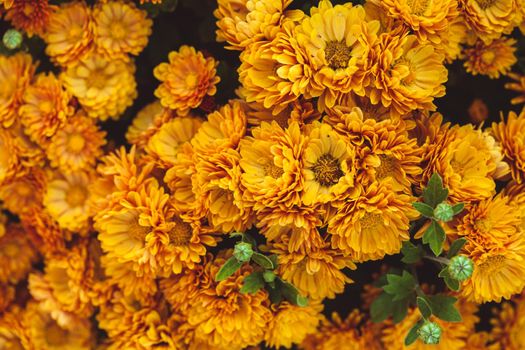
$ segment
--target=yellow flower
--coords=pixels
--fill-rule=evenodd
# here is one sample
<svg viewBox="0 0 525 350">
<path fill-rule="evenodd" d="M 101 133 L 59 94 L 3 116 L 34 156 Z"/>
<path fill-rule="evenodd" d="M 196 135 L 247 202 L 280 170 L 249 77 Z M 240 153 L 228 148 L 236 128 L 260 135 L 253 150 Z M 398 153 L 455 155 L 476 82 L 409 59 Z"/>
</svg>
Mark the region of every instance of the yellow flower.
<svg viewBox="0 0 525 350">
<path fill-rule="evenodd" d="M 180 145 L 191 140 L 203 122 L 195 117 L 178 117 L 163 124 L 159 128 L 150 138 L 145 148 L 146 152 L 159 162 L 162 167 L 168 168 L 176 162 L 176 160 Z"/>
<path fill-rule="evenodd" d="M 277 305 L 271 305 L 273 316 L 268 327 L 267 333 L 265 337 L 265 343 L 269 346 L 275 348 L 283 347 L 287 348 L 291 348 L 293 344 L 299 344 L 304 340 L 307 335 L 315 333 L 318 324 L 323 318 L 321 312 L 324 306 L 320 303 L 315 301 L 310 301 L 309 305 L 302 307 L 293 305 L 285 301 Z"/>
<path fill-rule="evenodd" d="M 139 111 L 133 120 L 126 133 L 126 140 L 131 144 L 135 144 L 140 147 L 144 147 L 152 136 L 156 133 L 161 126 L 169 121 L 174 117 L 172 112 L 169 109 L 162 107 L 161 102 L 157 100 L 147 105 Z"/>
<path fill-rule="evenodd" d="M 110 59 L 121 58 L 119 59 L 129 60 L 128 54 L 137 55 L 144 49 L 148 42 L 148 38 L 152 31 L 152 20 L 147 17 L 147 12 L 137 8 L 132 2 L 118 1 L 105 2 L 94 7 L 93 14 L 94 30 L 95 36 L 94 41 L 99 51 Z"/>
<path fill-rule="evenodd" d="M 13 213 L 22 216 L 29 213 L 34 210 L 40 210 L 43 206 L 43 199 L 47 181 L 45 172 L 39 167 L 32 167 L 27 174 L 18 177 L 12 181 L 0 186 L 0 198 L 3 202 L 3 207 Z"/>
<path fill-rule="evenodd" d="M 0 128 L 0 185 L 7 183 L 12 180 L 15 175 L 17 175 L 17 171 L 20 167 L 20 152 L 16 144 L 16 140 L 14 135 L 6 129 Z"/>
<path fill-rule="evenodd" d="M 52 72 L 48 74 L 41 74 L 36 77 L 36 81 L 27 88 L 23 96 L 23 103 L 19 109 L 20 119 L 25 128 L 25 131 L 33 141 L 43 146 L 47 144 L 52 136 L 62 127 L 66 124 L 67 118 L 71 116 L 74 112 L 74 108 L 69 104 L 71 99 L 71 94 L 65 90 L 60 82 Z"/>
<path fill-rule="evenodd" d="M 32 266 L 38 259 L 38 254 L 26 232 L 20 225 L 14 224 L 8 224 L 6 227 L 6 234 L 0 237 L 0 283 L 4 284 L 8 282 L 15 284 L 24 279 L 32 268 Z"/>
<path fill-rule="evenodd" d="M 61 73 L 60 77 L 71 94 L 77 98 L 79 103 L 90 117 L 105 120 L 109 118 L 118 119 L 123 112 L 130 106 L 137 95 L 136 87 L 136 83 L 134 75 L 135 69 L 133 62 L 125 62 L 121 60 L 108 60 L 97 54 L 92 53 L 77 62 L 73 65 L 69 65 L 66 70 Z"/>
<path fill-rule="evenodd" d="M 58 130 L 49 143 L 46 148 L 46 154 L 52 166 L 57 167 L 63 173 L 69 173 L 81 171 L 87 171 L 94 167 L 96 161 L 103 153 L 102 146 L 106 145 L 105 132 L 100 130 L 93 119 L 88 117 L 83 112 L 79 112 L 74 116 L 69 118 L 65 126 Z"/>
<path fill-rule="evenodd" d="M 503 33 L 508 34 L 513 29 L 515 17 L 518 15 L 516 0 L 459 0 L 459 4 L 466 22 L 469 26 L 481 40 L 488 44 L 493 40 L 499 38 Z"/>
<path fill-rule="evenodd" d="M 2 4 L 6 10 L 7 9 L 8 9 L 13 5 L 14 1 L 15 0 L 0 0 L 0 4 Z"/>
<path fill-rule="evenodd" d="M 345 197 L 350 196 L 353 188 L 355 171 L 354 166 L 354 149 L 327 124 L 322 124 L 317 122 L 311 125 L 311 129 L 308 135 L 308 140 L 304 153 L 304 165 L 303 169 L 304 183 L 304 189 L 302 197 L 303 204 L 307 205 L 311 205 L 319 203 L 328 203 L 339 197 Z"/>
<path fill-rule="evenodd" d="M 523 335 L 525 331 L 525 300 L 523 296 L 516 297 L 513 304 L 507 302 L 502 303 L 502 307 L 494 316 L 491 320 L 492 327 L 491 336 L 502 349 L 509 350 L 519 350 L 525 348 L 525 339 Z"/>
<path fill-rule="evenodd" d="M 57 178 L 47 183 L 47 190 L 44 197 L 44 205 L 52 217 L 57 221 L 61 228 L 67 229 L 76 232 L 87 230 L 89 217 L 88 210 L 88 200 L 89 192 L 88 187 L 90 183 L 90 177 L 87 173 L 79 172 L 63 174 L 63 178 Z"/>
<path fill-rule="evenodd" d="M 281 242 L 269 244 L 269 251 L 278 255 L 278 260 L 279 264 L 278 271 L 282 278 L 291 283 L 304 295 L 316 300 L 326 298 L 333 299 L 338 294 L 343 292 L 345 284 L 354 282 L 348 277 L 341 271 L 345 268 L 356 269 L 351 257 L 343 255 L 340 251 L 330 249 L 328 243 L 313 249 L 309 253 L 299 252 L 289 252 L 288 245 L 288 237 L 284 236 Z"/>
<path fill-rule="evenodd" d="M 436 51 L 444 55 L 446 63 L 451 63 L 455 60 L 460 57 L 462 50 L 462 46 L 467 40 L 467 36 L 468 28 L 463 16 L 459 15 L 450 22 L 447 30 L 441 34 L 441 43 L 435 47 Z"/>
<path fill-rule="evenodd" d="M 37 65 L 33 65 L 32 58 L 29 54 L 22 53 L 18 53 L 12 56 L 0 55 L 0 124 L 6 127 L 11 126 L 15 120 L 18 109 L 22 102 L 23 95 L 32 78 Z"/>
<path fill-rule="evenodd" d="M 42 39 L 46 42 L 46 53 L 54 62 L 66 67 L 77 62 L 89 52 L 93 47 L 93 25 L 91 15 L 91 10 L 84 1 L 74 1 L 63 3 L 51 14 Z"/>
<path fill-rule="evenodd" d="M 284 17 L 284 10 L 293 1 L 289 0 L 218 0 L 218 7 L 213 13 L 217 20 L 217 25 L 218 29 L 216 32 L 218 42 L 226 42 L 229 44 L 226 48 L 232 50 L 239 50 L 241 51 L 251 43 L 268 39 L 272 39 L 275 33 L 279 31 L 279 27 Z"/>
<path fill-rule="evenodd" d="M 298 43 L 305 50 L 305 54 L 310 60 L 310 67 L 315 71 L 314 80 L 324 88 L 324 93 L 320 96 L 319 103 L 321 110 L 325 107 L 332 107 L 340 94 L 346 94 L 352 91 L 364 96 L 363 83 L 366 70 L 368 52 L 377 40 L 377 33 L 379 29 L 379 22 L 374 20 L 369 22 L 365 20 L 365 10 L 362 6 L 340 5 L 333 6 L 328 0 L 324 0 L 319 3 L 319 8 L 311 8 L 311 17 L 306 17 L 297 28 L 296 34 Z"/>
<path fill-rule="evenodd" d="M 501 298 L 509 299 L 512 294 L 520 293 L 525 286 L 525 282 L 521 277 L 525 272 L 525 245 L 520 228 L 521 222 L 521 214 L 517 207 L 508 203 L 508 198 L 500 195 L 491 199 L 486 200 L 470 207 L 467 213 L 461 220 L 457 228 L 458 234 L 465 237 L 468 241 L 464 249 L 465 253 L 473 260 L 475 267 L 472 277 L 463 283 L 462 293 L 465 297 L 478 303 L 493 301 L 500 302 Z"/>
<path fill-rule="evenodd" d="M 386 255 L 395 254 L 400 251 L 402 242 L 409 239 L 409 223 L 411 219 L 415 219 L 418 215 L 412 207 L 413 198 L 409 195 L 396 193 L 392 188 L 391 182 L 385 181 L 380 183 L 374 182 L 362 189 L 361 196 L 353 200 L 333 204 L 337 210 L 328 222 L 328 231 L 331 235 L 332 246 L 341 250 L 346 254 L 351 256 L 356 261 L 363 261 L 380 259 Z"/>
<path fill-rule="evenodd" d="M 512 79 L 513 81 L 514 82 L 507 83 L 505 84 L 505 88 L 509 90 L 517 92 L 521 94 L 520 96 L 515 97 L 511 99 L 511 103 L 514 105 L 519 104 L 521 104 L 525 102 L 525 76 L 514 73 L 508 73 L 508 77 Z"/>
<path fill-rule="evenodd" d="M 199 106 L 206 95 L 213 96 L 216 92 L 216 84 L 220 82 L 220 77 L 216 75 L 216 68 L 219 63 L 211 57 L 205 58 L 201 52 L 197 52 L 193 47 L 186 46 L 182 46 L 179 50 L 170 52 L 169 57 L 169 63 L 162 63 L 154 68 L 154 76 L 162 82 L 155 91 L 155 96 L 159 98 L 163 106 L 177 111 L 180 115 L 186 115 L 190 110 Z"/>
<path fill-rule="evenodd" d="M 519 116 L 513 112 L 510 112 L 506 121 L 502 120 L 500 123 L 492 123 L 492 132 L 497 140 L 501 143 L 502 148 L 502 152 L 510 165 L 512 178 L 519 184 L 525 182 L 525 112 L 521 112 Z"/>
<path fill-rule="evenodd" d="M 500 75 L 507 75 L 510 71 L 512 67 L 517 61 L 515 54 L 516 49 L 515 45 L 517 41 L 511 38 L 501 38 L 493 40 L 490 44 L 486 44 L 482 41 L 478 41 L 473 47 L 464 50 L 464 54 L 466 58 L 464 65 L 467 71 L 468 72 L 474 75 L 480 74 L 485 75 L 492 79 L 496 79 L 500 77 Z"/>
<path fill-rule="evenodd" d="M 6 349 L 13 350 L 36 350 L 29 333 L 29 329 L 24 326 L 22 320 L 24 317 L 25 310 L 21 309 L 20 306 L 12 305 L 7 311 L 3 313 L 0 319 L 0 346 L 2 346 Z"/>
<path fill-rule="evenodd" d="M 448 70 L 443 66 L 444 56 L 436 51 L 432 45 L 425 43 L 419 43 L 414 35 L 394 35 L 386 33 L 380 35 L 377 44 L 371 49 L 367 58 L 369 66 L 368 71 L 370 83 L 365 86 L 366 94 L 374 105 L 380 103 L 386 107 L 391 107 L 401 115 L 417 109 L 435 110 L 433 102 L 435 97 L 441 97 L 446 93 L 443 85 L 447 80 Z"/>
<path fill-rule="evenodd" d="M 31 37 L 35 34 L 42 35 L 49 21 L 49 17 L 56 6 L 49 4 L 48 0 L 16 0 L 8 10 L 6 14 L 5 18 L 11 22 L 13 26 L 26 32 L 29 37 Z"/>
<path fill-rule="evenodd" d="M 272 114 L 272 110 L 266 108 L 261 104 L 256 102 L 248 103 L 246 104 L 247 112 L 246 111 L 248 124 L 252 126 L 259 126 L 263 121 L 270 123 L 275 120 L 282 128 L 286 128 L 291 122 L 297 122 L 301 127 L 306 124 L 320 119 L 321 113 L 317 111 L 314 104 L 311 101 L 303 99 L 299 99 L 288 105 L 287 108 L 276 114 Z"/>
</svg>

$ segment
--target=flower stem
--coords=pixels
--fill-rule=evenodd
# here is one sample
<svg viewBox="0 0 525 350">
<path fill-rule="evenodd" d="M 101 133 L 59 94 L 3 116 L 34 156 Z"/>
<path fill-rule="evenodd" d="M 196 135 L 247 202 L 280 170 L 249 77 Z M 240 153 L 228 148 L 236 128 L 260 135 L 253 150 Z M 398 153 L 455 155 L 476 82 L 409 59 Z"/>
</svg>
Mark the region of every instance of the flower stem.
<svg viewBox="0 0 525 350">
<path fill-rule="evenodd" d="M 428 255 L 426 255 L 423 257 L 429 260 L 435 261 L 442 264 L 447 265 L 449 265 L 450 261 L 449 259 L 442 257 L 435 257 Z"/>
</svg>

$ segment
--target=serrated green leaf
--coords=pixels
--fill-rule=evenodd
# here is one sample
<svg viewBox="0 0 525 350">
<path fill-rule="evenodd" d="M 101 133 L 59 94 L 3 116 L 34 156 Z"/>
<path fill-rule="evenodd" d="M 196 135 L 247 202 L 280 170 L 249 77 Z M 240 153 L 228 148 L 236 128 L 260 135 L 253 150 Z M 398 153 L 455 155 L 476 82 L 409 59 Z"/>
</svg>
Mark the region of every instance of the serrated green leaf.
<svg viewBox="0 0 525 350">
<path fill-rule="evenodd" d="M 440 294 L 438 295 L 428 296 L 428 300 L 432 311 L 432 314 L 441 319 L 445 321 L 452 322 L 459 322 L 462 320 L 461 316 L 459 312 L 454 305 L 457 300 L 455 297 Z"/>
<path fill-rule="evenodd" d="M 424 324 L 424 320 L 419 320 L 410 330 L 405 338 L 405 346 L 408 346 L 415 342 L 418 339 L 419 335 L 418 331 L 422 326 Z"/>
<path fill-rule="evenodd" d="M 423 191 L 423 198 L 425 203 L 434 208 L 440 203 L 445 201 L 448 196 L 448 190 L 443 187 L 443 183 L 441 177 L 438 173 L 434 173 L 429 180 L 426 187 Z"/>
<path fill-rule="evenodd" d="M 391 295 L 384 292 L 382 292 L 372 303 L 370 307 L 371 319 L 375 323 L 379 323 L 387 319 L 392 312 L 393 307 L 394 303 L 393 303 Z"/>
<path fill-rule="evenodd" d="M 456 240 L 450 245 L 450 248 L 447 253 L 447 258 L 449 258 L 449 259 L 455 256 L 461 251 L 462 247 L 466 244 L 467 240 L 466 238 L 460 238 Z"/>
<path fill-rule="evenodd" d="M 264 287 L 264 283 L 263 274 L 261 271 L 257 271 L 252 273 L 244 278 L 243 284 L 240 290 L 241 294 L 253 294 L 260 290 L 260 289 Z"/>
<path fill-rule="evenodd" d="M 440 271 L 441 272 L 437 275 L 445 280 L 444 281 L 448 288 L 454 291 L 459 291 L 460 287 L 460 282 L 452 277 L 451 277 L 450 273 L 448 269 L 448 266 L 446 266 Z"/>
<path fill-rule="evenodd" d="M 383 290 L 387 293 L 393 295 L 393 301 L 398 301 L 406 298 L 415 291 L 416 281 L 413 275 L 404 270 L 401 276 L 393 274 L 387 274 L 387 278 L 388 284 L 383 287 Z"/>
<path fill-rule="evenodd" d="M 427 319 L 432 315 L 432 311 L 429 303 L 426 298 L 427 297 L 417 297 L 416 300 L 417 305 L 420 312 L 423 317 L 423 318 Z"/>
<path fill-rule="evenodd" d="M 452 206 L 452 209 L 454 213 L 454 215 L 457 215 L 463 211 L 464 207 L 464 203 L 459 203 Z"/>
<path fill-rule="evenodd" d="M 441 254 L 446 235 L 442 227 L 433 219 L 431 223 L 423 235 L 423 243 L 429 244 L 431 249 L 436 256 L 438 256 Z"/>
<path fill-rule="evenodd" d="M 415 202 L 411 204 L 417 211 L 425 217 L 429 218 L 433 218 L 433 212 L 434 212 L 433 208 L 429 205 L 425 203 L 419 202 Z"/>
<path fill-rule="evenodd" d="M 273 270 L 275 267 L 271 259 L 268 257 L 260 253 L 256 252 L 254 252 L 251 257 L 252 260 L 260 266 L 268 270 Z"/>
<path fill-rule="evenodd" d="M 215 280 L 216 282 L 222 281 L 226 279 L 232 275 L 241 267 L 243 263 L 238 261 L 235 257 L 230 257 L 219 270 L 216 275 Z"/>
<path fill-rule="evenodd" d="M 403 258 L 400 260 L 404 263 L 408 264 L 412 264 L 417 262 L 421 260 L 424 254 L 424 252 L 421 246 L 417 246 L 412 243 L 409 241 L 404 241 L 402 245 L 401 252 L 403 254 Z"/>
</svg>

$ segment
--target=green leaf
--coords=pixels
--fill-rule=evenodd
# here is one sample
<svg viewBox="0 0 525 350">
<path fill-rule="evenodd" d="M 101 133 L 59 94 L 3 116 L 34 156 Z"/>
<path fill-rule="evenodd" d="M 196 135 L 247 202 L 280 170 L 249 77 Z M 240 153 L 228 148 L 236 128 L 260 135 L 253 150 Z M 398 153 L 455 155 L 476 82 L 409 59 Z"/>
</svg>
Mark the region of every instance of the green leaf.
<svg viewBox="0 0 525 350">
<path fill-rule="evenodd" d="M 405 338 L 404 342 L 405 346 L 408 346 L 415 342 L 418 339 L 419 335 L 418 331 L 422 326 L 424 324 L 424 320 L 419 320 L 410 330 Z"/>
<path fill-rule="evenodd" d="M 452 209 L 454 213 L 454 215 L 457 215 L 463 211 L 464 207 L 464 203 L 459 203 L 452 206 Z"/>
<path fill-rule="evenodd" d="M 387 274 L 387 278 L 388 284 L 383 287 L 383 290 L 387 293 L 393 295 L 393 301 L 396 301 L 404 299 L 410 295 L 415 292 L 416 281 L 412 274 L 404 270 L 401 276 L 393 274 Z"/>
<path fill-rule="evenodd" d="M 264 283 L 263 274 L 261 271 L 256 271 L 245 277 L 244 280 L 243 284 L 240 290 L 241 294 L 253 294 L 260 290 L 260 289 L 264 287 Z"/>
<path fill-rule="evenodd" d="M 453 304 L 458 300 L 455 297 L 439 294 L 440 295 L 428 296 L 428 300 L 432 311 L 432 314 L 441 319 L 445 321 L 452 322 L 460 322 L 462 319 L 460 314 Z"/>
<path fill-rule="evenodd" d="M 443 183 L 441 177 L 438 173 L 434 173 L 429 180 L 426 187 L 423 192 L 423 198 L 425 203 L 434 208 L 440 203 L 444 201 L 448 196 L 448 190 L 443 187 Z"/>
<path fill-rule="evenodd" d="M 259 265 L 265 269 L 269 270 L 273 270 L 275 267 L 271 259 L 260 253 L 256 252 L 254 252 L 251 257 L 252 260 Z"/>
<path fill-rule="evenodd" d="M 306 306 L 307 304 L 307 299 L 303 296 L 300 295 L 299 292 L 296 287 L 289 283 L 280 279 L 279 278 L 279 282 L 282 294 L 286 300 L 295 305 L 302 306 Z"/>
<path fill-rule="evenodd" d="M 246 233 L 245 232 L 242 236 L 242 241 L 248 243 L 252 245 L 252 247 L 256 248 L 257 247 L 257 243 L 255 239 L 250 234 Z"/>
<path fill-rule="evenodd" d="M 420 261 L 424 254 L 424 252 L 421 246 L 417 246 L 412 243 L 409 241 L 404 241 L 401 250 L 402 255 L 403 253 L 403 258 L 400 260 L 404 263 L 408 264 L 412 264 L 417 262 Z"/>
<path fill-rule="evenodd" d="M 432 314 L 432 311 L 430 305 L 427 300 L 426 297 L 417 297 L 416 302 L 419 310 L 424 319 L 428 319 Z"/>
<path fill-rule="evenodd" d="M 446 235 L 442 227 L 433 219 L 430 225 L 425 232 L 423 236 L 423 243 L 429 244 L 431 249 L 437 257 L 441 254 Z"/>
<path fill-rule="evenodd" d="M 467 240 L 466 238 L 460 238 L 451 243 L 448 253 L 447 251 L 447 258 L 449 258 L 449 259 L 457 255 L 465 244 L 466 244 Z"/>
<path fill-rule="evenodd" d="M 402 321 L 406 316 L 408 312 L 409 298 L 406 298 L 402 300 L 397 302 L 394 302 L 392 308 L 392 318 L 394 323 L 396 324 Z"/>
<path fill-rule="evenodd" d="M 235 257 L 230 257 L 219 270 L 216 275 L 215 277 L 215 281 L 220 282 L 218 281 L 222 281 L 226 279 L 232 275 L 241 267 L 243 263 L 238 261 Z"/>
<path fill-rule="evenodd" d="M 459 281 L 455 279 L 451 276 L 447 265 L 440 271 L 441 272 L 437 275 L 445 280 L 444 281 L 448 288 L 454 291 L 459 291 L 460 287 L 460 285 Z"/>
<path fill-rule="evenodd" d="M 379 323 L 387 319 L 392 312 L 393 306 L 394 304 L 392 300 L 392 296 L 386 292 L 382 292 L 372 303 L 370 307 L 371 319 L 374 323 Z"/>
<path fill-rule="evenodd" d="M 425 203 L 419 202 L 415 202 L 411 204 L 415 209 L 425 217 L 429 218 L 433 218 L 433 212 L 434 212 L 433 208 L 429 205 Z"/>
<path fill-rule="evenodd" d="M 283 300 L 283 296 L 281 291 L 279 287 L 278 289 L 274 281 L 273 283 L 269 283 L 268 291 L 269 293 L 270 301 L 274 304 L 279 304 Z"/>
<path fill-rule="evenodd" d="M 273 254 L 268 257 L 272 262 L 274 266 L 274 268 L 277 268 L 278 266 L 278 256 L 277 254 Z"/>
</svg>

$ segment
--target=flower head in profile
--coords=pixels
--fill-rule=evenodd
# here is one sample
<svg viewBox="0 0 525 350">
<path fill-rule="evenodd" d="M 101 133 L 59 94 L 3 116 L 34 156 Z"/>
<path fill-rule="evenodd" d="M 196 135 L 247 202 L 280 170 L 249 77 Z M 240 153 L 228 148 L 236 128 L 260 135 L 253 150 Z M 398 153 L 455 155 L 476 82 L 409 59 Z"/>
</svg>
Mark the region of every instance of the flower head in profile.
<svg viewBox="0 0 525 350">
<path fill-rule="evenodd" d="M 162 63 L 154 68 L 154 76 L 162 82 L 155 91 L 155 96 L 159 98 L 163 106 L 175 110 L 182 115 L 186 115 L 190 110 L 199 106 L 206 95 L 213 96 L 216 92 L 216 84 L 220 82 L 220 77 L 216 75 L 216 68 L 219 63 L 211 57 L 205 58 L 201 52 L 197 52 L 193 47 L 187 46 L 183 46 L 177 51 L 172 51 L 169 55 L 169 63 Z"/>
<path fill-rule="evenodd" d="M 493 40 L 489 45 L 480 40 L 473 46 L 464 50 L 464 55 L 466 59 L 464 65 L 468 73 L 475 75 L 479 74 L 483 75 L 487 75 L 489 78 L 496 79 L 500 77 L 500 75 L 507 75 L 517 61 L 515 54 L 516 49 L 515 45 L 517 40 L 510 38 L 502 38 Z"/>
<path fill-rule="evenodd" d="M 6 19 L 10 21 L 18 29 L 25 31 L 30 37 L 35 34 L 42 35 L 49 21 L 50 16 L 55 7 L 54 5 L 50 5 L 48 0 L 16 0 L 8 10 L 6 14 Z"/>
<path fill-rule="evenodd" d="M 510 73 L 509 72 L 508 77 L 512 79 L 512 81 L 508 83 L 504 84 L 506 89 L 520 93 L 521 95 L 518 96 L 511 99 L 511 103 L 514 105 L 521 104 L 525 102 L 525 76 L 514 73 Z"/>
<path fill-rule="evenodd" d="M 514 350 L 522 349 L 525 345 L 525 340 L 523 336 L 525 329 L 525 301 L 523 295 L 513 298 L 514 303 L 504 302 L 501 306 L 501 310 L 494 312 L 493 317 L 490 322 L 493 328 L 490 333 L 493 340 L 497 344 L 503 349 Z"/>
<path fill-rule="evenodd" d="M 46 189 L 47 180 L 45 170 L 43 170 L 39 167 L 32 167 L 28 173 L 21 175 L 1 186 L 0 187 L 0 199 L 3 203 L 3 207 L 13 213 L 22 217 L 26 215 L 30 215 L 30 212 L 42 210 L 44 194 Z"/>
<path fill-rule="evenodd" d="M 504 120 L 498 123 L 493 123 L 492 128 L 492 132 L 497 140 L 500 142 L 503 154 L 510 165 L 512 178 L 518 183 L 522 183 L 525 182 L 525 113 L 523 112 L 518 115 L 514 112 L 510 112 L 506 121 Z"/>
</svg>

